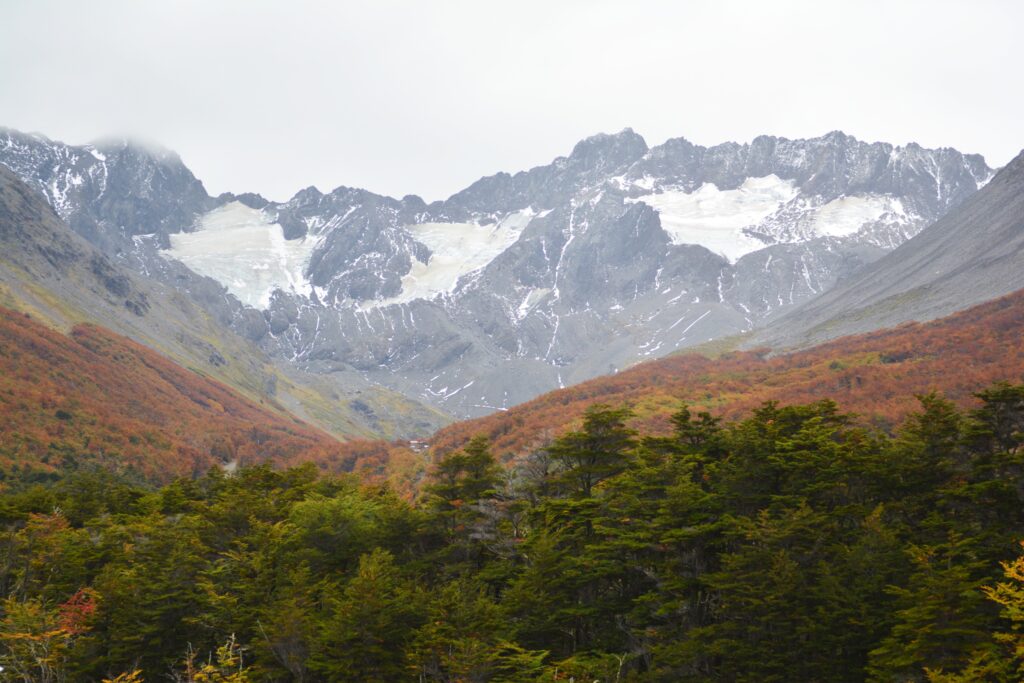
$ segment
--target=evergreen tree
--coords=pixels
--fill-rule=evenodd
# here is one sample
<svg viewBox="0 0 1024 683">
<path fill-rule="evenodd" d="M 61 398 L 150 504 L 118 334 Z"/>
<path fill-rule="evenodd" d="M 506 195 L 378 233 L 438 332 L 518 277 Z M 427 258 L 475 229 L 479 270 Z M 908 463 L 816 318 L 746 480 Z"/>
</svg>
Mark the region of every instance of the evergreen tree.
<svg viewBox="0 0 1024 683">
<path fill-rule="evenodd" d="M 323 619 L 309 665 L 310 670 L 326 681 L 364 681 L 368 683 L 381 683 L 406 679 L 410 675 L 402 654 L 424 619 L 423 597 L 412 581 L 402 575 L 391 554 L 385 550 L 377 549 L 360 557 L 358 571 L 340 590 L 326 592 L 327 612 Z"/>
<path fill-rule="evenodd" d="M 977 650 L 966 667 L 958 673 L 946 673 L 939 669 L 928 669 L 928 678 L 933 683 L 969 683 L 975 681 L 991 681 L 1001 683 L 1009 683 L 1024 680 L 1024 554 L 1011 562 L 1002 563 L 1006 580 L 993 586 L 986 586 L 984 590 L 987 598 L 1002 607 L 1002 615 L 1009 624 L 1011 630 L 992 633 L 991 640 Z"/>
<path fill-rule="evenodd" d="M 624 424 L 633 413 L 627 408 L 614 409 L 600 404 L 589 408 L 584 416 L 582 430 L 569 432 L 557 439 L 547 450 L 552 460 L 562 469 L 555 477 L 555 481 L 569 496 L 577 498 L 590 498 L 598 484 L 624 470 L 628 461 L 628 453 L 636 445 L 635 432 Z"/>
<path fill-rule="evenodd" d="M 956 667 L 984 640 L 987 626 L 992 621 L 993 611 L 985 607 L 981 590 L 986 563 L 977 558 L 969 540 L 952 535 L 944 544 L 927 547 L 913 547 L 909 550 L 915 566 L 906 587 L 892 587 L 891 591 L 897 599 L 891 631 L 870 654 L 869 670 L 876 680 L 924 680 L 925 669 L 943 669 Z"/>
<path fill-rule="evenodd" d="M 464 449 L 445 456 L 438 462 L 429 484 L 424 487 L 423 501 L 432 521 L 439 522 L 443 532 L 443 550 L 437 557 L 437 561 L 448 563 L 470 563 L 473 570 L 479 570 L 483 561 L 484 547 L 480 525 L 484 523 L 484 514 L 481 508 L 485 500 L 495 496 L 502 480 L 502 472 L 491 453 L 485 437 L 475 437 Z"/>
</svg>

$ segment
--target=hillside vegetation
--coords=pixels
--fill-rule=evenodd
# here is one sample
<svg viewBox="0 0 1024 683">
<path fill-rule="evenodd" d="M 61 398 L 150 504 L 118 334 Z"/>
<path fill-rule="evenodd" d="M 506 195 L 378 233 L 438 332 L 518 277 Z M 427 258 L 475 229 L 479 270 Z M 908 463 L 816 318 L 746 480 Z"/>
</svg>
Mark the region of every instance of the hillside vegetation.
<svg viewBox="0 0 1024 683">
<path fill-rule="evenodd" d="M 508 472 L 500 467 L 481 438 L 438 461 L 416 504 L 353 477 L 319 477 L 312 464 L 279 472 L 265 466 L 177 481 L 154 492 L 101 473 L 79 473 L 54 485 L 0 497 L 0 664 L 24 681 L 278 681 L 587 682 L 666 681 L 1019 681 L 1024 665 L 1024 567 L 1019 542 L 1024 535 L 1024 385 L 998 384 L 980 393 L 979 407 L 965 414 L 937 395 L 926 396 L 894 437 L 858 427 L 829 400 L 798 406 L 763 405 L 736 423 L 679 410 L 666 437 L 641 436 L 627 426 L 629 411 L 604 405 L 589 408 L 581 425 Z"/>
<path fill-rule="evenodd" d="M 841 410 L 858 414 L 860 422 L 891 430 L 916 408 L 915 394 L 939 391 L 964 408 L 974 404 L 973 391 L 999 380 L 1022 381 L 1024 373 L 1024 290 L 926 324 L 909 323 L 892 329 L 843 338 L 800 352 L 776 355 L 763 351 L 725 353 L 714 359 L 694 354 L 677 355 L 641 364 L 622 372 L 549 393 L 509 410 L 442 428 L 431 441 L 434 452 L 441 455 L 465 444 L 476 434 L 491 439 L 495 452 L 503 459 L 521 456 L 541 446 L 578 421 L 588 406 L 598 403 L 629 404 L 635 415 L 630 424 L 652 434 L 668 434 L 671 429 L 670 416 L 683 402 L 719 417 L 739 417 L 765 401 L 805 403 L 827 398 L 835 400 Z"/>
<path fill-rule="evenodd" d="M 226 387 L 179 366 L 141 345 L 93 325 L 77 325 L 68 337 L 37 323 L 26 315 L 0 307 L 0 475 L 8 483 L 52 480 L 85 466 L 99 466 L 140 479 L 166 482 L 175 477 L 201 475 L 214 465 L 233 466 L 268 462 L 284 466 L 312 460 L 335 470 L 351 468 L 353 462 L 342 455 L 341 445 L 325 433 L 252 402 Z"/>
</svg>

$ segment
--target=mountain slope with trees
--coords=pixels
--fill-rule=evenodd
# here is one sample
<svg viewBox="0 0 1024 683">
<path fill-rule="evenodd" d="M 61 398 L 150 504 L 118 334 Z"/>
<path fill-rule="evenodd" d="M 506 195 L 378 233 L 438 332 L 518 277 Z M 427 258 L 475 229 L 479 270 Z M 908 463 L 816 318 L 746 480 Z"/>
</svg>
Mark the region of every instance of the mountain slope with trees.
<svg viewBox="0 0 1024 683">
<path fill-rule="evenodd" d="M 225 386 L 183 368 L 136 343 L 93 325 L 78 325 L 65 337 L 21 313 L 0 307 L 0 474 L 7 486 L 58 479 L 80 468 L 105 468 L 135 480 L 166 481 L 179 476 L 199 476 L 212 467 L 272 462 L 282 466 L 311 460 L 338 470 L 354 466 L 342 457 L 342 444 L 323 432 L 250 401 Z"/>
<path fill-rule="evenodd" d="M 294 368 L 278 367 L 256 346 L 230 330 L 226 319 L 211 312 L 194 298 L 127 268 L 122 255 L 106 255 L 73 231 L 37 192 L 0 164 L 0 305 L 32 314 L 34 319 L 64 332 L 79 323 L 95 323 L 136 340 L 185 367 L 230 386 L 253 401 L 261 401 L 284 416 L 294 414 L 342 438 L 390 438 L 427 433 L 446 421 L 444 415 L 370 383 L 353 372 L 314 376 Z M 206 292 L 214 299 L 222 294 Z"/>
<path fill-rule="evenodd" d="M 678 355 L 641 364 L 624 371 L 550 393 L 506 411 L 444 427 L 430 440 L 435 453 L 441 454 L 460 447 L 478 434 L 488 437 L 501 458 L 518 457 L 544 445 L 565 428 L 576 423 L 589 405 L 596 403 L 630 404 L 635 412 L 633 424 L 652 433 L 667 433 L 671 428 L 670 416 L 681 399 L 717 416 L 736 417 L 771 399 L 793 404 L 831 398 L 845 411 L 858 413 L 860 421 L 886 429 L 895 428 L 916 406 L 914 394 L 938 390 L 963 407 L 972 405 L 972 392 L 997 380 L 1023 381 L 1024 373 L 1024 290 L 929 323 L 908 323 L 896 328 L 842 338 L 797 352 L 772 356 L 766 349 L 726 352 L 716 358 L 695 354 Z"/>
<path fill-rule="evenodd" d="M 656 437 L 628 427 L 629 409 L 591 405 L 580 425 L 505 475 L 481 438 L 439 460 L 416 504 L 350 477 L 319 477 L 311 465 L 279 472 L 263 467 L 180 480 L 158 490 L 134 487 L 109 475 L 82 473 L 49 488 L 37 487 L 0 498 L 0 591 L 0 664 L 27 680 L 132 681 L 331 681 L 926 681 L 978 680 L 1015 681 L 1020 670 L 1020 540 L 1024 534 L 1024 385 L 1003 384 L 979 392 L 977 408 L 965 413 L 937 394 L 926 395 L 895 436 L 861 428 L 828 399 L 805 405 L 762 404 L 740 421 L 726 422 L 682 408 L 673 413 L 671 433 Z"/>
</svg>

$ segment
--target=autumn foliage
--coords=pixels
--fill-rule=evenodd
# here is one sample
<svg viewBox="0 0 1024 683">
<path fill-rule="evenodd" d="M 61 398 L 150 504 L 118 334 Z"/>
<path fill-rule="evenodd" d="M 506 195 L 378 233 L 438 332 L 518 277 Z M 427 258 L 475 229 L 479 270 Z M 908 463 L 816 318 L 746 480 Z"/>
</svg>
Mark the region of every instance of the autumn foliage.
<svg viewBox="0 0 1024 683">
<path fill-rule="evenodd" d="M 221 463 L 251 464 L 268 461 L 282 466 L 313 460 L 331 471 L 351 470 L 356 456 L 328 435 L 294 419 L 252 402 L 222 385 L 182 367 L 139 344 L 93 325 L 79 325 L 66 336 L 37 323 L 23 314 L 0 308 L 0 478 L 19 481 L 48 480 L 84 464 L 97 465 L 149 480 L 166 481 L 179 476 L 193 476 Z"/>
<path fill-rule="evenodd" d="M 964 408 L 976 403 L 971 393 L 996 381 L 1022 381 L 1024 370 L 1024 290 L 927 324 L 909 323 L 896 328 L 844 338 L 803 351 L 782 355 L 770 355 L 767 350 L 728 353 L 716 359 L 694 354 L 677 355 L 639 365 L 622 372 L 549 393 L 501 413 L 452 425 L 439 431 L 432 440 L 434 454 L 442 454 L 463 446 L 475 435 L 487 435 L 497 453 L 506 459 L 537 449 L 579 421 L 587 407 L 597 403 L 630 405 L 636 414 L 634 425 L 646 433 L 666 434 L 672 431 L 669 417 L 682 402 L 720 417 L 737 418 L 770 399 L 785 404 L 808 403 L 828 397 L 836 401 L 842 410 L 858 414 L 862 421 L 887 430 L 896 426 L 919 405 L 914 395 L 936 390 Z"/>
<path fill-rule="evenodd" d="M 202 683 L 402 681 L 483 683 L 777 681 L 1020 682 L 1024 671 L 1024 559 L 1019 559 L 1024 531 L 1024 384 L 999 383 L 977 392 L 977 408 L 965 412 L 935 393 L 920 397 L 918 408 L 893 435 L 857 426 L 828 399 L 806 405 L 762 405 L 737 422 L 680 409 L 672 417 L 673 433 L 658 438 L 629 428 L 629 408 L 593 405 L 575 428 L 507 470 L 499 465 L 484 438 L 439 458 L 413 501 L 352 475 L 322 476 L 311 463 L 286 470 L 265 465 L 177 480 L 157 489 L 102 471 L 78 471 L 53 484 L 0 493 L 0 663 L 7 680 L 58 683 L 73 681 Z"/>
</svg>

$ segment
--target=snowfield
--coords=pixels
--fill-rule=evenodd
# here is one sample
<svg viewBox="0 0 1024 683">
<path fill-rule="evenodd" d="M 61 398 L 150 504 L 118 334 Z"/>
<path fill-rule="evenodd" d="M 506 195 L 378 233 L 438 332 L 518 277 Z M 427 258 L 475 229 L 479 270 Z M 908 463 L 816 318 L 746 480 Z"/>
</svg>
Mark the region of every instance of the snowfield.
<svg viewBox="0 0 1024 683">
<path fill-rule="evenodd" d="M 520 235 L 532 219 L 540 214 L 530 209 L 525 209 L 508 215 L 497 223 L 488 225 L 473 223 L 445 223 L 433 222 L 404 226 L 414 239 L 423 244 L 432 252 L 426 264 L 414 259 L 410 271 L 402 277 L 402 292 L 396 296 L 387 299 L 362 302 L 363 309 L 409 302 L 418 299 L 431 299 L 439 295 L 453 292 L 461 278 L 481 270 L 518 240 Z"/>
<path fill-rule="evenodd" d="M 178 260 L 194 271 L 217 280 L 244 304 L 260 309 L 267 309 L 273 292 L 278 289 L 309 296 L 312 289 L 304 274 L 318 239 L 310 237 L 286 241 L 281 226 L 270 221 L 262 211 L 250 208 L 236 201 L 203 215 L 197 232 L 170 235 L 171 248 L 162 252 L 166 257 Z"/>
<path fill-rule="evenodd" d="M 178 260 L 196 272 L 217 280 L 246 305 L 266 310 L 275 289 L 310 297 L 313 289 L 305 274 L 312 253 L 323 239 L 317 235 L 286 241 L 281 225 L 271 221 L 265 213 L 235 201 L 202 216 L 197 232 L 170 234 L 171 248 L 162 252 L 166 257 Z M 794 182 L 773 175 L 747 179 L 738 189 L 722 191 L 708 182 L 692 193 L 671 189 L 626 200 L 647 203 L 659 213 L 662 226 L 674 244 L 699 244 L 735 263 L 742 256 L 768 246 L 766 242 L 748 233 L 799 198 Z M 453 293 L 461 280 L 480 271 L 517 241 L 532 219 L 546 213 L 527 209 L 512 213 L 492 224 L 431 222 L 403 226 L 410 235 L 432 252 L 426 263 L 414 259 L 410 271 L 402 277 L 402 292 L 388 299 L 362 301 L 358 308 L 365 310 Z M 804 209 L 809 232 L 802 239 L 818 236 L 845 237 L 888 216 L 906 218 L 900 199 L 879 195 L 841 197 L 821 206 Z M 514 313 L 519 320 L 552 290 L 532 291 Z"/>
<path fill-rule="evenodd" d="M 740 257 L 768 246 L 766 242 L 749 234 L 747 230 L 770 235 L 782 242 L 801 241 L 818 237 L 847 237 L 886 218 L 906 221 L 909 216 L 898 198 L 882 195 L 844 196 L 819 206 L 799 197 L 799 191 L 792 181 L 769 175 L 761 178 L 748 178 L 738 189 L 721 191 L 714 184 L 706 183 L 695 191 L 670 190 L 644 195 L 626 201 L 643 202 L 658 211 L 663 229 L 675 244 L 687 244 L 703 246 L 735 263 Z M 809 230 L 801 233 L 774 233 L 772 224 L 794 224 L 793 209 L 803 215 Z M 788 217 L 781 221 L 772 217 L 785 208 Z"/>
<path fill-rule="evenodd" d="M 894 214 L 905 218 L 905 212 L 902 204 L 898 198 L 875 195 L 853 196 L 842 197 L 829 202 L 817 210 L 812 225 L 817 234 L 823 236 L 843 237 L 854 234 L 867 224 L 878 222 L 885 214 Z"/>
<path fill-rule="evenodd" d="M 265 213 L 235 201 L 202 216 L 197 232 L 170 234 L 171 248 L 162 252 L 166 257 L 178 260 L 196 272 L 217 280 L 246 305 L 266 310 L 275 289 L 310 297 L 313 289 L 305 274 L 311 255 L 323 238 L 311 235 L 295 240 L 285 240 L 282 227 L 269 219 Z M 732 261 L 769 245 L 746 231 L 758 227 L 796 199 L 799 193 L 793 182 L 771 175 L 759 178 L 748 178 L 738 189 L 722 191 L 708 182 L 692 193 L 671 189 L 626 200 L 647 203 L 659 213 L 662 226 L 674 244 L 698 244 Z M 410 271 L 402 277 L 402 291 L 392 298 L 359 302 L 362 310 L 452 294 L 462 279 L 480 271 L 516 242 L 532 219 L 546 213 L 527 209 L 512 213 L 492 224 L 431 222 L 403 226 L 410 235 L 432 252 L 426 263 L 414 259 Z M 898 198 L 876 195 L 842 197 L 821 206 L 804 208 L 810 236 L 849 236 L 889 215 L 906 218 L 904 208 Z M 531 291 L 514 313 L 521 320 L 551 289 Z"/>
<path fill-rule="evenodd" d="M 738 189 L 721 191 L 713 184 L 707 182 L 691 194 L 681 190 L 671 190 L 642 196 L 629 201 L 642 201 L 658 211 L 662 226 L 674 244 L 693 244 L 703 246 L 733 262 L 742 256 L 765 247 L 765 242 L 744 233 L 744 228 L 754 226 L 774 213 L 782 206 L 797 196 L 798 192 L 792 181 L 780 179 L 775 174 L 759 178 L 748 178 Z"/>
</svg>

